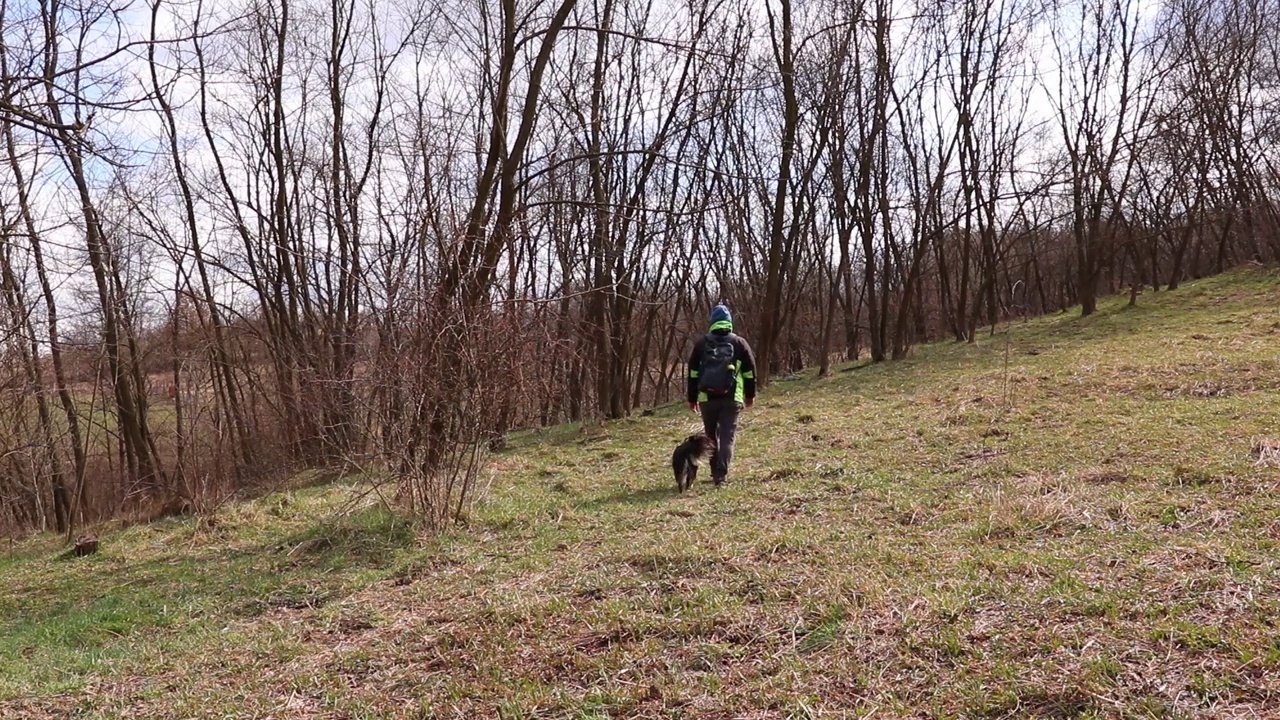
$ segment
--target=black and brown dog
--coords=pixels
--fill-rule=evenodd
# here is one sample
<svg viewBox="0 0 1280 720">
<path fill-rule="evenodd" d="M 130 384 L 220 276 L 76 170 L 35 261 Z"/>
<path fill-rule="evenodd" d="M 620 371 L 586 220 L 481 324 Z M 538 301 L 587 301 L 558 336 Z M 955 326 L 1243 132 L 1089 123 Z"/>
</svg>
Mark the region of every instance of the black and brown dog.
<svg viewBox="0 0 1280 720">
<path fill-rule="evenodd" d="M 700 432 L 686 438 L 674 451 L 672 457 L 672 466 L 678 491 L 682 493 L 692 485 L 696 478 L 699 462 L 710 458 L 715 449 L 715 441 L 704 433 Z"/>
</svg>

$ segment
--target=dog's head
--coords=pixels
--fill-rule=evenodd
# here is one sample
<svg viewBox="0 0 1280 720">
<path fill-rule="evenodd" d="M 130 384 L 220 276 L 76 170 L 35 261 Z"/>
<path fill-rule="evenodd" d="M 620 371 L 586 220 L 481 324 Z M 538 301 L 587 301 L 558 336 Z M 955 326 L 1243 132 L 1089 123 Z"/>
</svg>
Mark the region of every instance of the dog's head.
<svg viewBox="0 0 1280 720">
<path fill-rule="evenodd" d="M 715 450 L 716 444 L 714 439 L 704 433 L 697 433 L 689 437 L 686 441 L 690 446 L 694 447 L 699 455 L 706 455 Z"/>
</svg>

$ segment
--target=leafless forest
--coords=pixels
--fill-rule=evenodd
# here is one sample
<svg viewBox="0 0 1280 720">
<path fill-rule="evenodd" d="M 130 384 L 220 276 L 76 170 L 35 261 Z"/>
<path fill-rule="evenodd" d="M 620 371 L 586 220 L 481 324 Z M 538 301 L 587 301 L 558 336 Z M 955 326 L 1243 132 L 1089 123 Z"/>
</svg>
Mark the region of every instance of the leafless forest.
<svg viewBox="0 0 1280 720">
<path fill-rule="evenodd" d="M 1236 264 L 1280 258 L 1280 0 L 441 0 L 180 0 L 0 0 L 0 153 L 0 534 L 45 528 L 69 533 L 86 523 L 206 507 L 304 468 L 377 468 L 414 513 L 436 528 L 465 508 L 486 452 L 509 428 L 624 415 L 681 397 L 683 356 L 714 299 L 727 298 L 769 376 L 853 358 L 900 359 L 926 339 L 968 340 L 1003 320 L 1079 306 L 1090 315 L 1101 293 L 1159 291 Z"/>
</svg>

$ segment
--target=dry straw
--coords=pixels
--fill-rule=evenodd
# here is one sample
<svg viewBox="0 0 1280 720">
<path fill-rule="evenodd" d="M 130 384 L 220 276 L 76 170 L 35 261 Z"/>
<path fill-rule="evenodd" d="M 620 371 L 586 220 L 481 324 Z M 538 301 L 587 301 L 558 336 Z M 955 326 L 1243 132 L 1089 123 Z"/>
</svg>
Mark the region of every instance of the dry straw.
<svg viewBox="0 0 1280 720">
<path fill-rule="evenodd" d="M 1251 455 L 1255 460 L 1256 466 L 1271 467 L 1280 467 L 1280 440 L 1261 437 L 1256 437 L 1252 439 L 1251 450 Z"/>
</svg>

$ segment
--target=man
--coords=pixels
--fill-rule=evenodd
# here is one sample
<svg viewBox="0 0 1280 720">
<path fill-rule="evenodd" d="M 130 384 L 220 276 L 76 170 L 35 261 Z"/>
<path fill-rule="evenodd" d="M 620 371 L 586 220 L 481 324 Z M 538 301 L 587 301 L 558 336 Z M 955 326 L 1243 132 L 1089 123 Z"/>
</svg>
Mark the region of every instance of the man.
<svg viewBox="0 0 1280 720">
<path fill-rule="evenodd" d="M 712 478 L 715 485 L 720 486 L 725 482 L 732 457 L 738 415 L 742 407 L 751 407 L 756 393 L 754 353 L 745 339 L 733 333 L 732 315 L 728 307 L 721 302 L 711 310 L 709 332 L 695 343 L 689 361 L 687 399 L 690 410 L 696 412 L 700 409 L 707 436 L 716 440 L 716 448 L 711 460 Z"/>
</svg>

